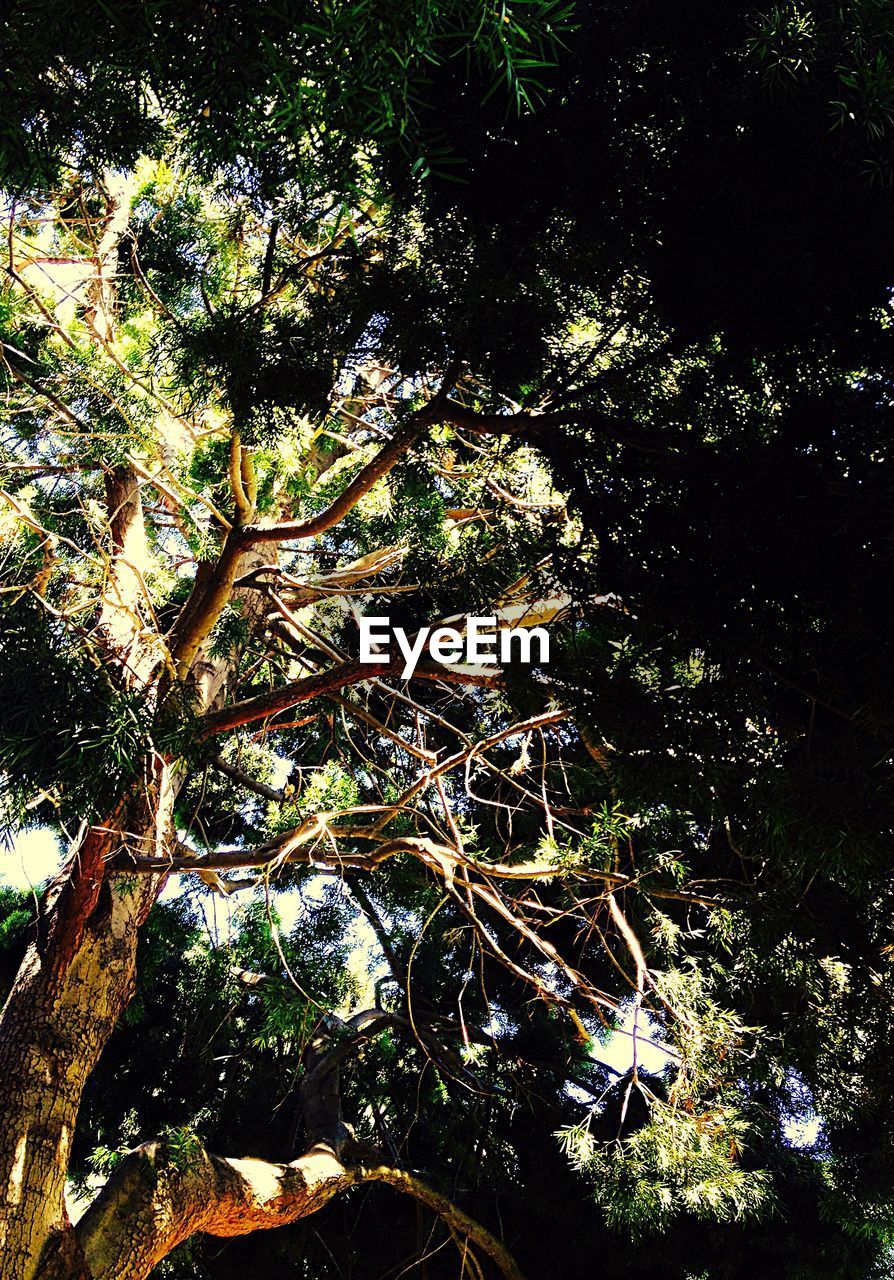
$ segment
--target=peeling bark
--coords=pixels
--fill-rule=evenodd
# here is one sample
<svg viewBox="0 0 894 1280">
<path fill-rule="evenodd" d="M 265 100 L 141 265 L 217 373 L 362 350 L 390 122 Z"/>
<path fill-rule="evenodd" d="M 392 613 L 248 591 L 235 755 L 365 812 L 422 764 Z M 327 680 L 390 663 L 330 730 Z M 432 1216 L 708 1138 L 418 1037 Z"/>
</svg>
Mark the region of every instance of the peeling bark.
<svg viewBox="0 0 894 1280">
<path fill-rule="evenodd" d="M 68 859 L 44 896 L 34 937 L 0 1016 L 0 1280 L 94 1280 L 93 1264 L 83 1255 L 67 1214 L 64 1191 L 74 1130 L 84 1085 L 135 988 L 137 938 L 164 881 L 174 842 L 173 806 L 184 775 L 157 755 L 147 760 L 142 777 L 104 822 L 81 828 Z M 106 485 L 111 543 L 108 584 L 97 626 L 108 646 L 109 659 L 125 684 L 147 687 L 159 655 L 142 644 L 138 606 L 141 587 L 135 553 L 145 546 L 142 508 L 135 474 L 127 467 L 108 472 Z M 207 710 L 223 694 L 233 662 L 209 657 L 202 647 L 196 651 L 190 675 L 200 710 Z M 163 869 L 149 876 L 132 876 L 114 869 L 114 862 L 126 856 L 158 858 Z M 250 629 L 264 620 L 263 602 L 255 591 L 237 591 Z M 271 553 L 269 546 L 250 548 L 245 558 L 252 569 Z M 114 1268 L 96 1273 L 112 1277 L 147 1273 Z M 194 1231 L 186 1217 L 185 1236 Z"/>
<path fill-rule="evenodd" d="M 161 658 L 163 649 L 156 632 L 144 625 L 142 610 L 148 597 L 144 575 L 148 566 L 148 552 L 141 497 L 137 476 L 132 467 L 118 466 L 106 471 L 104 479 L 112 552 L 97 630 L 104 637 L 110 657 L 120 662 L 125 681 L 129 684 L 148 678 L 152 669 Z"/>
</svg>

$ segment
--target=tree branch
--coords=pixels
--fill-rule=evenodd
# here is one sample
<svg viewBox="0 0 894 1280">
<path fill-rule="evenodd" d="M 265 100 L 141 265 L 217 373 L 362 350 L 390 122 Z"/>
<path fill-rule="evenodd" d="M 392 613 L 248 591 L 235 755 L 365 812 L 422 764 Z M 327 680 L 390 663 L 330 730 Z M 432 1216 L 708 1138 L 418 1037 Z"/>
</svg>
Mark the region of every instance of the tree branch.
<svg viewBox="0 0 894 1280">
<path fill-rule="evenodd" d="M 394 467 L 409 450 L 424 430 L 428 420 L 423 414 L 417 414 L 389 440 L 387 444 L 368 462 L 338 496 L 321 512 L 305 520 L 291 521 L 268 527 L 256 525 L 244 525 L 239 534 L 242 545 L 263 541 L 279 542 L 288 540 L 309 538 L 325 532 L 340 523 L 374 485 Z"/>
<path fill-rule="evenodd" d="M 254 778 L 239 767 L 229 763 L 219 756 L 212 756 L 209 762 L 214 769 L 250 791 L 264 798 L 277 803 L 281 803 L 286 799 L 281 790 L 277 790 Z"/>
<path fill-rule="evenodd" d="M 330 701 L 341 707 L 347 715 L 373 729 L 375 733 L 393 742 L 406 752 L 433 765 L 437 757 L 434 752 L 419 747 L 379 721 L 363 707 L 336 693 L 328 695 Z"/>
<path fill-rule="evenodd" d="M 327 1151 L 312 1152 L 285 1166 L 252 1159 L 229 1160 L 207 1154 L 198 1142 L 185 1141 L 176 1148 L 161 1141 L 140 1146 L 123 1160 L 77 1226 L 77 1237 L 93 1280 L 141 1280 L 176 1247 L 198 1231 L 226 1238 L 287 1224 L 317 1211 L 334 1195 L 361 1180 L 362 1170 L 349 1170 Z"/>
<path fill-rule="evenodd" d="M 242 701 L 208 714 L 203 719 L 202 737 L 209 737 L 260 719 L 265 719 L 280 712 L 353 684 L 392 672 L 395 666 L 388 662 L 381 664 L 362 664 L 358 661 L 347 661 L 338 666 Z"/>
<path fill-rule="evenodd" d="M 165 858 L 136 855 L 127 850 L 120 853 L 115 861 L 120 869 L 143 873 L 155 872 L 222 871 L 267 867 L 285 863 L 312 864 L 338 870 L 374 870 L 387 859 L 408 852 L 451 885 L 458 868 L 477 873 L 485 880 L 550 880 L 563 877 L 603 883 L 616 889 L 639 889 L 649 896 L 709 907 L 727 904 L 731 899 L 719 896 L 711 897 L 682 890 L 647 886 L 641 877 L 629 877 L 621 873 L 587 867 L 564 868 L 549 862 L 493 863 L 479 861 L 448 845 L 423 837 L 404 835 L 379 844 L 367 853 L 321 850 L 318 846 L 322 837 L 353 839 L 376 838 L 376 828 L 332 826 L 330 814 L 320 813 L 310 816 L 299 826 L 253 849 L 224 850 L 210 853 L 187 853 Z"/>
<path fill-rule="evenodd" d="M 685 447 L 687 442 L 679 437 L 628 431 L 606 414 L 597 410 L 579 409 L 548 413 L 483 414 L 469 409 L 453 400 L 445 399 L 433 420 L 478 435 L 510 435 L 539 444 L 564 427 L 589 428 L 640 452 L 662 454 Z"/>
<path fill-rule="evenodd" d="M 226 1238 L 289 1224 L 317 1212 L 336 1194 L 362 1183 L 382 1182 L 432 1208 L 451 1230 L 491 1259 L 505 1280 L 524 1280 L 506 1245 L 449 1199 L 409 1172 L 386 1167 L 347 1166 L 325 1149 L 315 1149 L 286 1165 L 250 1159 L 226 1159 L 208 1154 L 197 1141 L 185 1137 L 181 1144 L 155 1142 L 139 1147 L 123 1160 L 76 1227 L 78 1241 L 92 1280 L 143 1280 L 175 1247 L 197 1232 Z"/>
<path fill-rule="evenodd" d="M 404 662 L 362 663 L 355 660 L 349 660 L 333 668 L 288 684 L 206 715 L 202 721 L 202 737 L 209 737 L 257 720 L 266 718 L 305 702 L 352 685 L 399 672 Z M 489 671 L 471 668 L 419 663 L 412 678 L 444 683 L 493 687 L 500 685 L 502 677 L 499 670 Z"/>
<path fill-rule="evenodd" d="M 186 678 L 203 643 L 211 633 L 232 595 L 240 564 L 243 548 L 240 538 L 241 529 L 237 522 L 228 531 L 219 557 L 211 573 L 205 578 L 196 577 L 194 589 L 178 617 L 171 634 L 170 647 L 177 664 L 177 672 L 180 679 Z"/>
<path fill-rule="evenodd" d="M 469 413 L 449 398 L 448 393 L 457 373 L 458 362 L 454 361 L 447 369 L 440 388 L 430 401 L 408 419 L 333 501 L 321 513 L 302 521 L 290 521 L 267 528 L 246 524 L 238 533 L 243 545 L 259 541 L 281 541 L 314 537 L 334 527 L 353 509 L 366 493 L 406 455 L 428 426 L 441 422 L 452 422 L 455 415 Z M 482 415 L 473 415 L 477 425 L 465 424 L 472 430 L 500 433 L 518 431 L 518 425 L 502 417 L 490 419 Z M 519 415 L 529 430 L 531 418 L 527 415 Z"/>
</svg>

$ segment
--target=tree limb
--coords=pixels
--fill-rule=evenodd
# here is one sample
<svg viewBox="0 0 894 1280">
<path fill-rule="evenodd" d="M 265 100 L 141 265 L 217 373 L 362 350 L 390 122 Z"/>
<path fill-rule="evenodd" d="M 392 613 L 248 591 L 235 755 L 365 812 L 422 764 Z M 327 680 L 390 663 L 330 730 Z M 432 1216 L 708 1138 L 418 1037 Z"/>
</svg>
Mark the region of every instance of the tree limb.
<svg viewBox="0 0 894 1280">
<path fill-rule="evenodd" d="M 389 662 L 378 664 L 362 664 L 358 661 L 347 661 L 335 667 L 207 714 L 203 720 L 202 737 L 210 737 L 289 709 L 302 703 L 362 681 L 391 673 L 396 668 Z"/>
<path fill-rule="evenodd" d="M 362 663 L 355 660 L 349 660 L 333 668 L 288 684 L 206 715 L 202 722 L 202 737 L 210 737 L 289 709 L 305 701 L 329 694 L 347 686 L 400 672 L 404 662 Z M 486 671 L 475 668 L 419 663 L 412 678 L 435 682 L 492 687 L 499 685 L 501 678 L 500 670 Z"/>
<path fill-rule="evenodd" d="M 505 1245 L 452 1201 L 413 1174 L 386 1166 L 366 1167 L 345 1165 L 324 1148 L 312 1150 L 287 1165 L 251 1159 L 226 1159 L 208 1154 L 198 1141 L 185 1136 L 181 1144 L 155 1142 L 138 1147 L 123 1160 L 76 1227 L 78 1242 L 92 1280 L 141 1280 L 179 1244 L 197 1232 L 226 1238 L 289 1224 L 319 1211 L 333 1196 L 353 1186 L 375 1182 L 384 1183 L 428 1206 L 461 1238 L 490 1258 L 505 1280 L 523 1280 L 522 1274 Z"/>
<path fill-rule="evenodd" d="M 450 884 L 458 867 L 475 872 L 487 880 L 550 880 L 567 876 L 603 883 L 617 889 L 638 889 L 653 897 L 712 907 L 729 903 L 729 898 L 705 896 L 683 890 L 646 886 L 641 877 L 630 877 L 618 872 L 586 867 L 563 868 L 550 862 L 490 863 L 475 860 L 454 847 L 423 837 L 405 835 L 379 844 L 367 853 L 321 850 L 318 846 L 322 836 L 351 839 L 375 838 L 375 829 L 330 825 L 331 814 L 319 813 L 308 818 L 299 826 L 254 849 L 238 849 L 204 853 L 184 853 L 167 858 L 143 856 L 124 851 L 117 856 L 116 863 L 122 869 L 143 873 L 153 872 L 222 871 L 267 867 L 283 863 L 312 864 L 339 870 L 374 870 L 383 862 L 402 853 L 409 853 Z"/>
<path fill-rule="evenodd" d="M 467 408 L 453 400 L 445 399 L 434 420 L 474 434 L 485 435 L 511 435 L 539 445 L 563 427 L 578 427 L 592 429 L 640 452 L 662 454 L 684 447 L 686 442 L 678 437 L 628 431 L 607 414 L 597 410 L 577 409 L 548 413 L 483 414 Z"/>
<path fill-rule="evenodd" d="M 252 777 L 242 769 L 226 761 L 221 756 L 213 756 L 209 762 L 214 769 L 250 791 L 264 798 L 277 803 L 282 803 L 285 799 L 283 792 L 275 789 Z"/>
<path fill-rule="evenodd" d="M 316 536 L 336 526 L 383 476 L 389 473 L 410 449 L 424 429 L 427 419 L 420 415 L 414 415 L 360 471 L 338 496 L 322 511 L 306 520 L 290 521 L 268 527 L 247 524 L 240 531 L 239 535 L 242 545 L 263 541 L 279 542 Z"/>
</svg>

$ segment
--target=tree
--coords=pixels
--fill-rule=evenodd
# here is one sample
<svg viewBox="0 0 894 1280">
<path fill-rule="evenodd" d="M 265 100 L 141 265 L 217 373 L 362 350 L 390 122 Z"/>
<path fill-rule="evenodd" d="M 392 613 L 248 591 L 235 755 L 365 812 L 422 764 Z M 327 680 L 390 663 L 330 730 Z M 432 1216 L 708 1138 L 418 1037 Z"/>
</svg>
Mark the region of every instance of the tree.
<svg viewBox="0 0 894 1280">
<path fill-rule="evenodd" d="M 777 1200 L 802 1224 L 820 1205 L 833 1225 L 811 1255 L 816 1275 L 875 1265 L 891 1222 L 884 1160 L 875 1165 L 874 1231 L 847 1245 L 871 1196 L 853 1181 L 854 1131 L 884 1095 L 884 1042 L 871 963 L 885 946 L 884 843 L 886 638 L 874 559 L 858 577 L 861 626 L 839 625 L 855 552 L 879 538 L 885 399 L 884 241 L 874 239 L 866 275 L 843 272 L 834 315 L 815 324 L 804 282 L 842 226 L 837 204 L 779 289 L 778 321 L 761 338 L 730 284 L 750 274 L 755 242 L 731 265 L 707 236 L 708 283 L 685 297 L 662 246 L 694 243 L 673 198 L 706 154 L 705 220 L 751 184 L 778 109 L 773 68 L 804 59 L 781 114 L 780 153 L 809 133 L 820 159 L 790 184 L 796 205 L 832 170 L 861 192 L 848 112 L 830 142 L 821 108 L 836 84 L 840 10 L 804 32 L 742 6 L 712 25 L 673 81 L 667 64 L 694 34 L 616 5 L 571 29 L 561 7 L 534 6 L 528 19 L 469 6 L 331 9 L 319 23 L 298 7 L 118 8 L 106 25 L 50 4 L 22 16 L 17 73 L 5 86 L 8 260 L 2 321 L 8 407 L 2 751 L 12 824 L 49 820 L 72 837 L 67 865 L 46 891 L 1 1019 L 5 1275 L 141 1276 L 197 1230 L 225 1237 L 310 1217 L 351 1186 L 385 1182 L 438 1213 L 470 1266 L 519 1273 L 506 1247 L 452 1196 L 449 1135 L 427 1127 L 429 1183 L 401 1162 L 370 1056 L 392 1054 L 388 1082 L 407 1094 L 403 1064 L 428 1064 L 427 1088 L 492 1109 L 458 1144 L 500 1185 L 519 1177 L 501 1150 L 511 1136 L 530 1187 L 556 1127 L 611 1223 L 674 1230 L 694 1216 L 747 1220 Z M 266 1101 L 242 1076 L 217 1094 L 195 1060 L 173 1123 L 141 1101 L 135 1148 L 73 1229 L 64 1208 L 65 1182 L 133 1089 L 107 1070 L 147 929 L 154 959 L 168 945 L 202 998 L 183 998 L 179 1027 L 242 1000 L 230 1050 L 241 1063 L 258 1019 L 265 1083 L 301 1062 L 301 1145 L 246 1162 L 207 1154 L 236 1103 Z M 425 660 L 406 687 L 396 652 L 372 668 L 357 662 L 356 610 L 387 613 L 410 632 L 450 617 L 554 622 L 554 661 L 535 672 L 453 670 Z M 195 925 L 154 907 L 170 873 L 195 875 L 218 897 L 254 892 L 232 957 L 199 947 Z M 660 1081 L 635 1068 L 617 1087 L 589 1050 L 628 1007 L 669 1046 Z M 831 1128 L 834 1161 L 790 1159 L 780 1142 L 795 1070 L 813 1087 Z M 315 883 L 322 868 L 340 875 L 350 895 L 288 939 L 276 928 L 276 893 Z M 808 498 L 795 562 L 777 558 L 786 526 L 766 519 L 767 483 Z M 350 973 L 352 919 L 364 918 L 389 973 L 377 991 Z M 875 7 L 846 10 L 865 122 L 886 118 L 862 88 Z M 549 1097 L 528 1143 L 512 1129 L 512 1099 Z M 865 1046 L 850 1078 L 841 1066 L 847 1018 Z M 536 111 L 507 119 L 495 71 Z M 871 229 L 891 198 L 881 179 L 860 206 Z M 762 166 L 764 211 L 789 175 Z M 581 141 L 602 148 L 598 201 Z M 865 857 L 856 884 L 845 854 L 858 837 Z M 872 1105 L 846 1101 L 855 1072 Z M 819 1096 L 830 1054 L 838 1079 Z M 846 918 L 854 952 L 837 954 Z M 834 554 L 816 566 L 817 533 Z"/>
<path fill-rule="evenodd" d="M 451 399 L 449 368 L 436 386 L 377 364 L 357 341 L 330 370 L 341 393 L 313 427 L 305 333 L 322 306 L 328 352 L 341 285 L 349 292 L 376 259 L 408 248 L 377 208 L 325 210 L 310 242 L 308 225 L 266 227 L 246 202 L 219 204 L 204 187 L 156 162 L 132 177 L 10 211 L 13 252 L 7 366 L 20 446 L 7 459 L 18 484 L 5 494 L 11 539 L 4 663 L 7 756 L 21 792 L 74 834 L 68 862 L 43 899 L 36 932 L 5 1004 L 2 1040 L 12 1196 L 5 1247 L 22 1274 L 142 1275 L 196 1229 L 225 1236 L 292 1221 L 358 1181 L 384 1180 L 432 1205 L 459 1236 L 512 1276 L 516 1266 L 494 1237 L 404 1169 L 348 1163 L 337 1070 L 376 1030 L 413 1034 L 440 1069 L 475 1087 L 451 1040 L 490 1039 L 483 1030 L 413 1009 L 410 971 L 417 953 L 396 954 L 361 881 L 353 889 L 390 962 L 399 998 L 336 1019 L 333 992 L 305 993 L 300 1015 L 308 1024 L 302 1093 L 307 1152 L 287 1165 L 222 1161 L 193 1144 L 145 1144 L 120 1165 L 75 1231 L 66 1228 L 63 1191 L 82 1088 L 133 990 L 136 939 L 169 873 L 191 870 L 224 896 L 235 890 L 224 873 L 251 868 L 287 886 L 292 866 L 369 872 L 407 856 L 425 872 L 406 907 L 427 923 L 447 904 L 453 918 L 440 943 L 505 966 L 515 985 L 569 1013 L 580 1037 L 589 1036 L 574 1003 L 594 1017 L 619 1005 L 537 926 L 538 905 L 501 886 L 548 879 L 595 881 L 637 966 L 634 991 L 644 994 L 643 956 L 610 891 L 629 877 L 601 866 L 614 836 L 573 854 L 556 841 L 571 819 L 593 813 L 579 793 L 603 757 L 568 735 L 568 711 L 550 702 L 548 680 L 530 687 L 522 714 L 506 698 L 481 695 L 502 683 L 497 672 L 420 663 L 410 694 L 392 686 L 404 663 L 393 653 L 371 667 L 351 658 L 354 598 L 381 600 L 415 632 L 422 622 L 482 608 L 502 620 L 550 621 L 568 606 L 544 572 L 544 553 L 565 534 L 561 507 L 527 449 L 500 456 L 502 428 Z M 716 1192 L 738 1212 L 760 1186 L 711 1149 Z M 193 279 L 160 271 L 158 248 L 193 263 Z M 262 780 L 278 758 L 297 761 L 285 791 Z M 384 503 L 381 481 L 405 462 Z M 440 478 L 434 490 L 421 480 L 426 463 Z M 350 691 L 361 682 L 371 687 L 361 702 Z"/>
</svg>

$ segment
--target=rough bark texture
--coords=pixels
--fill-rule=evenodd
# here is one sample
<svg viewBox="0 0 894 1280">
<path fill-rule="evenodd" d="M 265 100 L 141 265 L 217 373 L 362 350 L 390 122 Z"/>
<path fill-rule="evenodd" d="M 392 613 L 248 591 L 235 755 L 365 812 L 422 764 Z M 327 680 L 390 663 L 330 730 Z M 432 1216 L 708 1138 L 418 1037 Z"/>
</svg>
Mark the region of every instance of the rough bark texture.
<svg viewBox="0 0 894 1280">
<path fill-rule="evenodd" d="M 232 1236 L 290 1223 L 318 1210 L 336 1193 L 362 1182 L 382 1181 L 428 1205 L 443 1218 L 455 1239 L 486 1254 L 508 1280 L 522 1280 L 510 1254 L 497 1239 L 447 1199 L 405 1171 L 345 1165 L 341 1158 L 350 1133 L 341 1116 L 338 1083 L 340 1057 L 323 1034 L 310 1048 L 302 1094 L 311 1150 L 288 1166 L 210 1156 L 197 1143 L 144 1145 L 125 1159 L 75 1229 L 68 1219 L 64 1193 L 73 1135 L 83 1087 L 134 990 L 138 934 L 174 861 L 174 804 L 183 773 L 156 755 L 147 759 L 141 776 L 105 822 L 81 829 L 66 864 L 44 897 L 36 932 L 0 1017 L 0 1280 L 141 1280 L 174 1248 L 196 1232 Z M 109 579 L 97 625 L 124 684 L 148 687 L 164 658 L 158 636 L 147 638 L 140 611 L 142 515 L 138 484 L 130 468 L 112 470 L 105 479 L 111 547 Z M 205 644 L 225 599 L 238 599 L 250 630 L 263 625 L 267 604 L 263 592 L 235 585 L 238 574 L 257 575 L 275 558 L 275 544 L 257 541 L 235 550 L 230 536 L 209 584 L 199 584 L 176 658 L 184 662 L 183 637 L 187 636 L 186 675 L 205 724 L 244 713 L 246 703 L 219 711 L 234 662 L 210 658 Z M 330 671 L 288 690 L 288 706 L 334 681 Z M 114 868 L 129 860 L 159 868 L 133 876 Z M 377 668 L 346 664 L 356 680 L 377 674 Z M 263 715 L 280 708 L 263 703 Z"/>
<path fill-rule="evenodd" d="M 30 1280 L 34 1277 L 92 1277 L 75 1248 L 64 1200 L 65 1182 L 78 1107 L 85 1083 L 134 990 L 137 936 L 160 890 L 165 871 L 145 877 L 110 872 L 109 864 L 124 853 L 170 861 L 174 802 L 183 776 L 156 756 L 147 762 L 143 776 L 105 822 L 82 830 L 43 903 L 35 935 L 0 1017 L 0 1280 Z M 139 501 L 130 472 L 113 472 L 107 480 L 113 553 L 110 576 L 115 588 L 105 599 L 101 621 L 128 683 L 152 670 L 153 660 L 145 661 L 134 604 L 140 585 L 126 554 L 143 533 Z M 198 653 L 194 686 L 202 709 L 214 703 L 229 677 L 229 666 Z M 260 621 L 259 593 L 248 593 L 245 605 L 250 626 Z M 256 548 L 247 557 L 260 559 L 264 548 Z"/>
<path fill-rule="evenodd" d="M 499 1240 L 445 1197 L 408 1172 L 385 1167 L 348 1166 L 322 1145 L 287 1165 L 255 1160 L 233 1160 L 209 1155 L 198 1143 L 175 1150 L 161 1143 L 151 1143 L 137 1149 L 126 1157 L 78 1225 L 77 1237 L 84 1268 L 82 1274 L 90 1280 L 144 1280 L 154 1265 L 189 1236 L 199 1231 L 223 1238 L 289 1224 L 320 1210 L 334 1195 L 360 1183 L 381 1182 L 418 1200 L 438 1214 L 458 1241 L 488 1256 L 506 1280 L 524 1280 L 510 1253 Z"/>
<path fill-rule="evenodd" d="M 136 947 L 139 929 L 157 895 L 162 877 L 153 875 L 144 882 L 118 874 L 103 877 L 105 862 L 137 833 L 140 845 L 159 851 L 169 825 L 174 792 L 166 770 L 161 766 L 146 795 L 122 810 L 120 823 L 86 830 L 72 850 L 70 861 L 49 891 L 39 927 L 0 1016 L 0 1178 L 3 1202 L 0 1218 L 0 1277 L 4 1280 L 27 1280 L 39 1276 L 72 1276 L 74 1263 L 66 1239 L 69 1223 L 64 1200 L 65 1183 L 75 1123 L 83 1087 L 134 988 Z"/>
<path fill-rule="evenodd" d="M 361 1171 L 348 1169 L 327 1151 L 313 1152 L 286 1166 L 248 1159 L 230 1160 L 208 1155 L 199 1145 L 175 1151 L 163 1144 L 153 1142 L 129 1154 L 78 1225 L 77 1237 L 90 1280 L 140 1280 L 176 1246 L 198 1231 L 226 1238 L 292 1222 L 320 1209 L 332 1196 L 361 1179 Z"/>
</svg>

